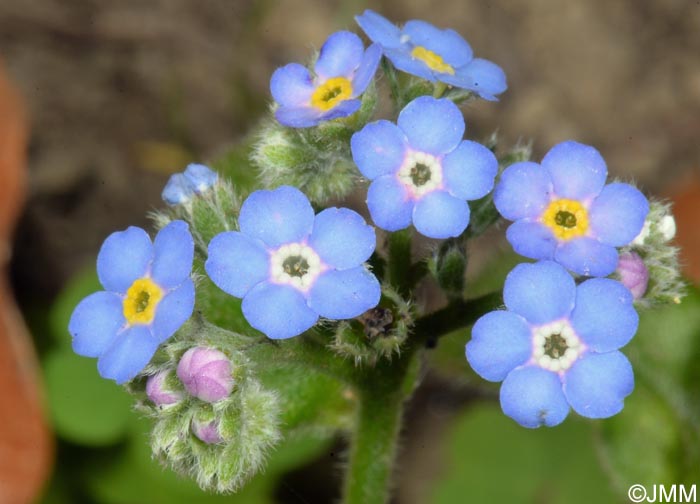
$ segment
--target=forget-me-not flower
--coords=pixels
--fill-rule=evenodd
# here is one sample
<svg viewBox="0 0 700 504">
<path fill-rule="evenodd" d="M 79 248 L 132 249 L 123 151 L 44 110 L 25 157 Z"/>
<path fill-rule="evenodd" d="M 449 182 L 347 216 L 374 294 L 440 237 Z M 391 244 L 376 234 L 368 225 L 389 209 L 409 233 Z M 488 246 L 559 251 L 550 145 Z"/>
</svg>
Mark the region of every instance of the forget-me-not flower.
<svg viewBox="0 0 700 504">
<path fill-rule="evenodd" d="M 377 226 L 391 232 L 408 227 L 412 223 L 421 234 L 433 238 L 446 238 L 460 235 L 467 228 L 470 218 L 470 210 L 467 201 L 483 197 L 492 189 L 499 164 L 494 154 L 481 144 L 463 139 L 466 124 L 459 109 L 451 100 L 422 96 L 409 103 L 400 113 L 396 124 L 383 120 L 371 123 L 352 136 L 351 147 L 353 158 L 361 173 L 372 181 L 368 191 L 367 202 L 371 216 Z"/>
<path fill-rule="evenodd" d="M 218 174 L 206 166 L 201 164 L 189 164 L 183 173 L 173 174 L 165 185 L 161 196 L 164 202 L 171 206 L 184 204 L 192 199 L 195 195 L 204 193 L 216 183 L 218 179 Z"/>
<path fill-rule="evenodd" d="M 358 213 L 345 208 L 327 208 L 316 216 L 305 194 L 293 187 L 282 186 L 274 190 L 262 190 L 252 193 L 243 204 L 238 219 L 240 230 L 218 234 L 210 243 L 205 268 L 209 276 L 216 285 L 229 294 L 243 299 L 242 308 L 245 318 L 252 326 L 274 339 L 289 338 L 302 333 L 314 325 L 320 316 L 330 319 L 347 319 L 356 317 L 378 304 L 381 292 L 378 280 L 363 264 L 374 251 L 376 244 L 375 232 Z"/>
<path fill-rule="evenodd" d="M 437 81 L 460 88 L 469 90 L 488 100 L 496 100 L 496 96 L 507 89 L 505 74 L 499 66 L 487 60 L 473 57 L 472 49 L 462 36 L 450 29 L 441 30 L 426 22 L 419 20 L 408 21 L 401 29 L 379 14 L 371 10 L 367 10 L 355 19 L 370 40 L 381 45 L 383 52 L 397 69 L 433 82 Z"/>
<path fill-rule="evenodd" d="M 590 279 L 577 286 L 569 273 L 554 261 L 541 261 L 536 264 L 519 264 L 507 276 L 503 293 L 507 311 L 493 311 L 480 318 L 473 327 L 471 340 L 466 347 L 466 357 L 473 369 L 488 381 L 503 381 L 500 392 L 500 401 L 503 412 L 525 427 L 554 426 L 565 420 L 571 406 L 580 415 L 591 418 L 605 418 L 617 414 L 623 407 L 624 399 L 634 389 L 634 378 L 631 364 L 618 349 L 627 344 L 637 331 L 638 319 L 630 292 L 617 281 L 601 278 Z"/>
<path fill-rule="evenodd" d="M 629 244 L 641 231 L 649 209 L 648 201 L 640 191 L 628 184 L 614 183 L 606 185 L 607 167 L 601 155 L 595 148 L 572 141 L 567 141 L 556 145 L 544 156 L 541 165 L 533 162 L 519 162 L 508 167 L 504 172 L 494 192 L 494 203 L 501 215 L 514 223 L 509 226 L 506 237 L 518 254 L 535 259 L 553 259 L 575 273 L 588 276 L 607 276 L 615 270 L 618 260 L 617 248 Z"/>
<path fill-rule="evenodd" d="M 331 35 L 323 45 L 315 65 L 313 74 L 303 65 L 292 63 L 278 69 L 273 73 L 270 84 L 272 96 L 279 106 L 275 112 L 275 116 L 282 125 L 298 128 L 315 126 L 324 121 L 349 116 L 360 108 L 361 103 L 358 98 L 365 90 L 375 74 L 381 55 L 381 48 L 375 43 L 365 50 L 362 41 L 355 33 L 340 31 Z"/>
<path fill-rule="evenodd" d="M 193 259 L 194 243 L 187 224 L 182 221 L 172 221 L 160 231 L 153 242 L 142 228 L 134 227 L 111 234 L 103 244 L 97 258 L 97 273 L 104 290 L 88 296 L 77 305 L 70 319 L 69 331 L 73 338 L 73 350 L 80 355 L 98 358 L 98 371 L 102 377 L 112 379 L 121 384 L 131 379 L 148 364 L 159 344 L 170 338 L 192 314 L 195 297 L 194 285 L 190 277 Z"/>
</svg>

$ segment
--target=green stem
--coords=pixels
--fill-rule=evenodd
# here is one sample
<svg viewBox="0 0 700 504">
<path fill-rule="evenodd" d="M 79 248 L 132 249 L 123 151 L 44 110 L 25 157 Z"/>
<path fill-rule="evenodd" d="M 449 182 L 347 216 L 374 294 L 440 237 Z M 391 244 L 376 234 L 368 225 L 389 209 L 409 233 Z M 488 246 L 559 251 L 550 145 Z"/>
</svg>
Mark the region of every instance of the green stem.
<svg viewBox="0 0 700 504">
<path fill-rule="evenodd" d="M 388 238 L 389 244 L 389 283 L 396 288 L 401 295 L 406 297 L 410 294 L 412 274 L 411 273 L 411 244 L 412 238 L 411 227 L 397 232 L 390 233 Z"/>
<path fill-rule="evenodd" d="M 386 57 L 382 57 L 381 61 L 381 65 L 383 72 L 386 76 L 388 81 L 393 101 L 397 112 L 403 107 L 401 92 L 395 69 L 394 68 Z"/>
</svg>

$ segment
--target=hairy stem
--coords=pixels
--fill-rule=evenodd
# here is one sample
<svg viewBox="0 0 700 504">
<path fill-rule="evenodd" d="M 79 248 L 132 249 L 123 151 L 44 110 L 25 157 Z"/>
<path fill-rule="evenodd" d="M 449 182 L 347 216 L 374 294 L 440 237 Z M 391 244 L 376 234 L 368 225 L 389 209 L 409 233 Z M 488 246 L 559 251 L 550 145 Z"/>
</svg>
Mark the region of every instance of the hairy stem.
<svg viewBox="0 0 700 504">
<path fill-rule="evenodd" d="M 411 261 L 411 241 L 412 239 L 411 228 L 407 228 L 390 234 L 388 238 L 389 250 L 389 283 L 396 288 L 401 295 L 405 297 L 409 295 L 412 286 Z"/>
</svg>

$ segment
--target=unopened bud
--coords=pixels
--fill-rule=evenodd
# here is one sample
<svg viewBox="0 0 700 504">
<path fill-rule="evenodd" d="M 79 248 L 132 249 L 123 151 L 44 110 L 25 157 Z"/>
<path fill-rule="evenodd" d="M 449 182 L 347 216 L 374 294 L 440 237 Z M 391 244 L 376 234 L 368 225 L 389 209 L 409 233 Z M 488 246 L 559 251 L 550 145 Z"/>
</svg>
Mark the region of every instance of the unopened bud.
<svg viewBox="0 0 700 504">
<path fill-rule="evenodd" d="M 173 404 L 180 401 L 182 399 L 182 395 L 180 392 L 169 387 L 167 383 L 168 371 L 162 371 L 149 377 L 146 384 L 146 393 L 149 399 L 157 406 L 161 406 Z"/>
<path fill-rule="evenodd" d="M 232 366 L 230 361 L 224 353 L 216 349 L 201 347 L 194 347 L 185 352 L 177 367 L 177 375 L 189 393 L 205 402 L 213 403 L 229 397 L 234 386 L 234 379 L 232 375 Z"/>
<path fill-rule="evenodd" d="M 195 418 L 192 421 L 192 431 L 195 435 L 198 438 L 205 443 L 210 444 L 217 444 L 223 441 L 223 439 L 219 433 L 217 420 L 210 420 L 206 421 Z"/>
<path fill-rule="evenodd" d="M 621 283 L 630 290 L 635 301 L 643 297 L 647 289 L 649 277 L 649 272 L 641 257 L 637 254 L 633 252 L 627 252 L 620 255 L 617 270 Z"/>
</svg>

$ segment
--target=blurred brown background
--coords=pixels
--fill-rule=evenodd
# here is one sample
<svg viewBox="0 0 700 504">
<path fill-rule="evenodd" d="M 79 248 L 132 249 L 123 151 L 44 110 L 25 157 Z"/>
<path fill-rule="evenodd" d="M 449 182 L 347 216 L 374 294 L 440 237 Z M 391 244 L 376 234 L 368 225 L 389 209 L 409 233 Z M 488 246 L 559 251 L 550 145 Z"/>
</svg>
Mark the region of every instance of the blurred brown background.
<svg viewBox="0 0 700 504">
<path fill-rule="evenodd" d="M 11 274 L 15 290 L 23 307 L 47 306 L 69 277 L 92 261 L 103 239 L 113 230 L 147 223 L 144 213 L 160 204 L 160 191 L 170 172 L 180 171 L 187 162 L 211 159 L 241 137 L 266 109 L 269 77 L 275 68 L 290 61 L 303 62 L 335 29 L 357 30 L 352 16 L 369 7 L 398 22 L 420 17 L 440 27 L 451 27 L 465 36 L 478 56 L 493 60 L 505 69 L 510 87 L 499 103 L 479 103 L 465 110 L 470 138 L 481 139 L 497 128 L 505 145 L 532 138 L 536 161 L 555 143 L 571 138 L 596 146 L 607 160 L 612 175 L 635 180 L 646 193 L 677 196 L 700 171 L 700 0 L 431 0 L 387 0 L 379 2 L 328 0 L 3 0 L 0 4 L 0 56 L 9 75 L 24 96 L 31 123 L 27 202 L 16 236 Z M 422 458 L 404 465 L 404 473 L 428 467 L 430 436 L 421 441 Z M 685 213 L 700 215 L 694 195 Z M 405 483 L 400 491 L 411 495 L 419 483 Z"/>
</svg>

